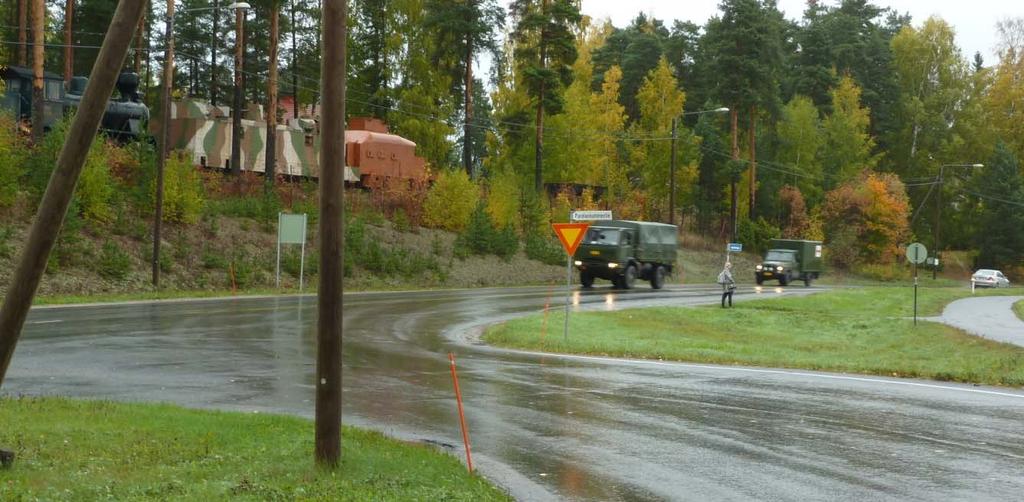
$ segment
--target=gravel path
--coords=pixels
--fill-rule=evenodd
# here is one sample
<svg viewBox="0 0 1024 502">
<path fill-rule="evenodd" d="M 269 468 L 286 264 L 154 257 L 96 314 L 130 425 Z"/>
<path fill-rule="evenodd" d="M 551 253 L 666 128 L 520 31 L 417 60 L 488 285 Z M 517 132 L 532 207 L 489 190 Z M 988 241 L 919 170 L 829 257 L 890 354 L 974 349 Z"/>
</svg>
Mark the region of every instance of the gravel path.
<svg viewBox="0 0 1024 502">
<path fill-rule="evenodd" d="M 940 321 L 944 323 L 961 329 L 975 335 L 1007 343 L 1024 346 L 1024 322 L 1017 317 L 1012 308 L 1013 304 L 1020 300 L 1024 300 L 1024 296 L 1008 296 L 1004 297 L 979 297 L 962 299 L 950 303 L 943 312 Z"/>
</svg>

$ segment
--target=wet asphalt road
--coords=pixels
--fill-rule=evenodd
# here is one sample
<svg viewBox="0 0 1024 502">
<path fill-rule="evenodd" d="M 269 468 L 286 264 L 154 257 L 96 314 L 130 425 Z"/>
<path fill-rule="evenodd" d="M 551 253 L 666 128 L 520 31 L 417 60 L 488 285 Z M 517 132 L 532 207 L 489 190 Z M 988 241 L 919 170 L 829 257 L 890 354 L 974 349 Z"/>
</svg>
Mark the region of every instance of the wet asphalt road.
<svg viewBox="0 0 1024 502">
<path fill-rule="evenodd" d="M 942 383 L 779 370 L 557 356 L 502 351 L 474 343 L 468 333 L 489 322 L 542 309 L 550 288 L 527 288 L 405 293 L 370 293 L 345 296 L 344 422 L 378 429 L 397 437 L 453 445 L 452 452 L 461 456 L 461 442 L 446 353 L 456 352 L 476 466 L 520 500 L 568 499 L 573 500 L 1015 500 L 1024 492 L 1024 391 Z M 3 393 L 53 394 L 132 401 L 167 401 L 195 407 L 312 415 L 315 298 L 286 297 L 33 310 L 14 358 Z M 618 292 L 601 287 L 578 295 L 579 309 L 604 309 L 653 304 L 685 304 L 717 301 L 716 286 Z M 756 296 L 741 290 L 737 300 Z"/>
</svg>

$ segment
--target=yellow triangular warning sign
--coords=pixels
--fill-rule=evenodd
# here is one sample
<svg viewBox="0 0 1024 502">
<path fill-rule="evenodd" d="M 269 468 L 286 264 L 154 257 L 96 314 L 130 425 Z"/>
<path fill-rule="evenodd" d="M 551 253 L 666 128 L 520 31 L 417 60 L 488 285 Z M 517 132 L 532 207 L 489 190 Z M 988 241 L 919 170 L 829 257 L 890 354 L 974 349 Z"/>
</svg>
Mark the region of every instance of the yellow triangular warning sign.
<svg viewBox="0 0 1024 502">
<path fill-rule="evenodd" d="M 582 240 L 590 223 L 553 223 L 552 226 L 555 232 L 568 255 L 572 256 Z"/>
</svg>

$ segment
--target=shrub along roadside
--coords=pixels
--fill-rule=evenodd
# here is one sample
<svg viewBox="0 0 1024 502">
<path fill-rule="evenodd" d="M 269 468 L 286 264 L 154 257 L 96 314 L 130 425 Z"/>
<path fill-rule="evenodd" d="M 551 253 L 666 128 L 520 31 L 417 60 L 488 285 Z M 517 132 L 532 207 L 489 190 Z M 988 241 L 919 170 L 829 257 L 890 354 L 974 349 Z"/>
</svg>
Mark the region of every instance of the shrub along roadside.
<svg viewBox="0 0 1024 502">
<path fill-rule="evenodd" d="M 312 464 L 313 430 L 309 420 L 283 416 L 187 410 L 175 406 L 25 397 L 0 399 L 0 444 L 14 446 L 17 458 L 13 468 L 0 471 L 0 500 L 95 500 L 99 499 L 196 500 L 248 499 L 259 500 L 510 500 L 507 496 L 478 476 L 470 475 L 458 459 L 423 446 L 401 443 L 371 431 L 344 428 L 342 466 L 336 471 L 318 470 Z"/>
<path fill-rule="evenodd" d="M 570 316 L 570 331 L 588 336 L 570 336 L 567 343 L 559 336 L 542 336 L 542 316 L 533 316 L 515 320 L 490 328 L 483 340 L 496 345 L 534 350 L 713 363 L 795 368 L 1017 386 L 1024 385 L 1024 348 L 974 337 L 942 324 L 921 321 L 915 328 L 910 318 L 913 309 L 909 288 L 866 288 L 822 293 L 805 297 L 740 302 L 730 311 L 718 307 L 633 309 L 616 312 L 583 312 Z M 971 294 L 963 288 L 923 288 L 920 292 L 921 315 L 936 315 L 948 301 Z M 560 314 L 551 313 L 546 325 L 561 326 Z"/>
</svg>

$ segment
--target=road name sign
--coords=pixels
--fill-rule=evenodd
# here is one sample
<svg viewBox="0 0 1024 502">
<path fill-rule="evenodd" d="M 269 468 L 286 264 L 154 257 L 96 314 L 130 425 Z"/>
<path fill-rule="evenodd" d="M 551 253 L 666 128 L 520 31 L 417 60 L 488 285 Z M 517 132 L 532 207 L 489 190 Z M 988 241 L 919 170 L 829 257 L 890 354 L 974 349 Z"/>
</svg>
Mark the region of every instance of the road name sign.
<svg viewBox="0 0 1024 502">
<path fill-rule="evenodd" d="M 566 252 L 571 257 L 575 252 L 583 238 L 590 223 L 553 223 L 552 226 L 558 238 Z"/>
<path fill-rule="evenodd" d="M 742 252 L 742 244 L 740 243 L 729 243 L 728 246 L 727 250 L 730 252 Z"/>
<path fill-rule="evenodd" d="M 585 210 L 581 211 L 573 211 L 571 215 L 571 221 L 586 221 L 609 220 L 613 220 L 612 211 L 608 210 Z"/>
<path fill-rule="evenodd" d="M 906 250 L 906 256 L 911 263 L 918 264 L 922 263 L 926 260 L 928 256 L 926 248 L 922 243 L 911 243 Z"/>
</svg>

